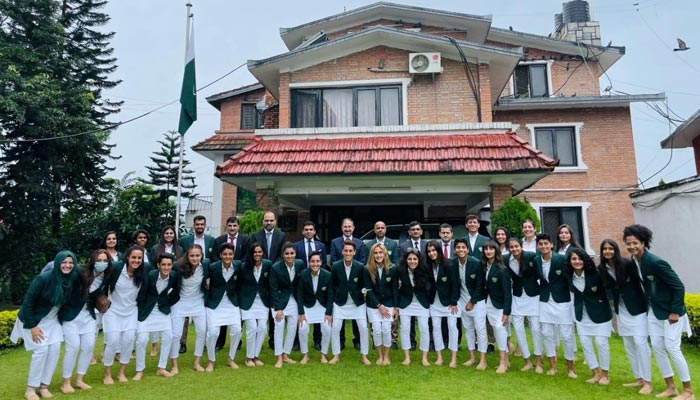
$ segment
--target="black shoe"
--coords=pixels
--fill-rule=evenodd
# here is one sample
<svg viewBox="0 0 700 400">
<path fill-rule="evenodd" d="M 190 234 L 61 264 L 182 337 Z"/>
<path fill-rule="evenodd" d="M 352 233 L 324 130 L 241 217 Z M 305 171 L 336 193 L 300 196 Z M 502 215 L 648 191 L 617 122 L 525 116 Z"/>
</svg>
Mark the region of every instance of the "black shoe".
<svg viewBox="0 0 700 400">
<path fill-rule="evenodd" d="M 359 342 L 354 342 L 353 345 L 355 350 L 359 351 L 361 347 Z"/>
<path fill-rule="evenodd" d="M 314 349 L 318 351 L 322 350 L 321 349 L 321 344 L 319 343 L 314 343 Z"/>
<path fill-rule="evenodd" d="M 219 351 L 223 349 L 223 346 L 216 346 L 215 349 L 217 351 Z"/>
<path fill-rule="evenodd" d="M 343 342 L 341 345 L 341 351 L 345 349 L 345 345 Z"/>
<path fill-rule="evenodd" d="M 391 349 L 396 350 L 398 349 L 398 347 L 397 343 L 393 342 L 391 346 Z"/>
<path fill-rule="evenodd" d="M 494 344 L 490 343 L 489 343 L 487 347 L 487 353 L 493 353 L 495 351 L 495 347 Z"/>
<path fill-rule="evenodd" d="M 180 354 L 186 353 L 187 351 L 187 346 L 185 344 L 181 344 L 179 351 Z"/>
<path fill-rule="evenodd" d="M 300 351 L 300 347 L 297 343 L 296 345 L 293 345 L 293 347 L 292 351 Z"/>
<path fill-rule="evenodd" d="M 417 348 L 415 343 L 412 343 L 411 346 L 410 350 L 413 351 L 417 350 L 415 349 Z"/>
</svg>

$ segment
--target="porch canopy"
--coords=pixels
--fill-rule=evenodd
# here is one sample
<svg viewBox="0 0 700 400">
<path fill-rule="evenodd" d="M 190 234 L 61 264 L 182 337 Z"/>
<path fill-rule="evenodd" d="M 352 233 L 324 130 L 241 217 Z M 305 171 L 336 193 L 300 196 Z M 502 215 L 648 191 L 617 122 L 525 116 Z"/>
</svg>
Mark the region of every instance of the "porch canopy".
<svg viewBox="0 0 700 400">
<path fill-rule="evenodd" d="M 345 205 L 464 205 L 468 209 L 476 209 L 488 203 L 494 187 L 511 186 L 513 195 L 522 191 L 553 171 L 559 161 L 548 157 L 499 123 L 419 126 L 258 130 L 252 143 L 218 166 L 215 175 L 222 180 L 255 192 L 272 191 L 281 205 L 307 211 L 312 206 Z"/>
</svg>

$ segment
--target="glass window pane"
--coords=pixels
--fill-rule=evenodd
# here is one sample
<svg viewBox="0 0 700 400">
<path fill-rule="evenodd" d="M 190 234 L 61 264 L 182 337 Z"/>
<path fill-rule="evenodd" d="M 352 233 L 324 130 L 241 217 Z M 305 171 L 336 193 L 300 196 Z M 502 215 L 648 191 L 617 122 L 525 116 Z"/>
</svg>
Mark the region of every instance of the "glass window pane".
<svg viewBox="0 0 700 400">
<path fill-rule="evenodd" d="M 515 67 L 514 77 L 515 87 L 514 93 L 515 97 L 529 97 L 529 67 L 526 65 L 522 66 Z"/>
<path fill-rule="evenodd" d="M 401 107 L 399 101 L 399 88 L 392 88 L 390 89 L 381 89 L 380 93 L 381 101 L 381 126 L 394 125 L 400 125 L 400 111 Z"/>
<path fill-rule="evenodd" d="M 323 127 L 346 127 L 353 126 L 353 89 L 329 89 L 323 91 L 322 95 L 323 99 Z"/>
<path fill-rule="evenodd" d="M 257 118 L 255 104 L 242 104 L 241 115 L 241 129 L 247 130 L 256 128 L 256 120 Z"/>
<path fill-rule="evenodd" d="M 369 90 L 359 90 L 357 93 L 358 98 L 357 111 L 357 126 L 374 126 L 377 124 L 376 119 L 376 90 L 373 89 Z"/>
<path fill-rule="evenodd" d="M 542 232 L 549 234 L 553 240 L 556 240 L 556 233 L 557 229 L 561 223 L 559 217 L 559 212 L 557 208 L 542 208 L 541 210 L 542 222 Z"/>
<path fill-rule="evenodd" d="M 574 235 L 578 243 L 584 248 L 583 233 L 581 217 L 581 209 L 577 207 L 575 208 L 561 208 L 561 214 L 562 224 L 567 224 L 571 226 Z"/>
<path fill-rule="evenodd" d="M 540 64 L 535 65 L 530 65 L 530 79 L 531 97 L 543 97 L 548 95 L 547 86 L 546 69 L 546 65 Z"/>
<path fill-rule="evenodd" d="M 556 154 L 560 161 L 560 166 L 576 166 L 576 156 L 573 129 L 556 129 Z"/>
<path fill-rule="evenodd" d="M 554 146 L 552 134 L 552 130 L 548 129 L 536 129 L 536 147 L 549 157 L 556 158 L 556 156 L 554 153 Z"/>
<path fill-rule="evenodd" d="M 292 127 L 297 128 L 316 127 L 317 105 L 317 95 L 318 91 L 314 90 L 305 91 L 299 90 L 292 93 L 294 115 L 292 119 Z"/>
</svg>

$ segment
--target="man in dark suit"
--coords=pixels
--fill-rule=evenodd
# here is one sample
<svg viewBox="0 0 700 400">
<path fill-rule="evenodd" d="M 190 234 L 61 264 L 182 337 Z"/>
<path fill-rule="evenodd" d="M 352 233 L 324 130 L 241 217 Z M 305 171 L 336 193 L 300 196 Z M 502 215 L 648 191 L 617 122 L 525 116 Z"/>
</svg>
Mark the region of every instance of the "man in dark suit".
<svg viewBox="0 0 700 400">
<path fill-rule="evenodd" d="M 369 258 L 369 251 L 373 245 L 378 243 L 383 245 L 387 250 L 389 256 L 390 262 L 396 266 L 398 266 L 399 256 L 398 245 L 398 241 L 389 238 L 385 236 L 387 229 L 386 224 L 382 221 L 377 221 L 374 225 L 375 240 L 374 238 L 365 244 L 366 251 Z"/>
<path fill-rule="evenodd" d="M 302 230 L 303 239 L 294 243 L 296 253 L 296 257 L 304 262 L 304 267 L 308 269 L 308 258 L 311 253 L 315 251 L 321 252 L 321 259 L 324 266 L 326 266 L 326 248 L 324 243 L 316 239 L 316 231 L 314 222 L 310 221 L 305 221 Z"/>
<path fill-rule="evenodd" d="M 332 240 L 331 244 L 330 261 L 332 264 L 343 259 L 342 251 L 345 240 L 349 240 L 355 243 L 355 248 L 356 250 L 353 259 L 365 265 L 367 261 L 367 251 L 362 240 L 352 236 L 355 228 L 353 219 L 345 218 L 342 220 L 341 229 L 343 235 Z M 360 350 L 359 331 L 356 323 L 354 319 L 352 323 L 353 339 L 353 344 L 356 350 Z M 340 335 L 341 343 L 341 347 L 344 348 L 345 338 L 345 329 L 341 329 Z"/>
<path fill-rule="evenodd" d="M 243 261 L 251 245 L 251 241 L 248 236 L 239 232 L 239 222 L 237 216 L 232 216 L 227 219 L 226 224 L 227 233 L 218 237 L 214 241 L 214 251 L 211 255 L 212 262 L 219 261 L 220 259 L 220 248 L 224 243 L 228 243 L 232 245 L 234 249 L 234 260 Z M 222 349 L 225 345 L 227 334 L 226 335 L 227 328 L 226 324 L 220 327 L 220 331 L 215 348 L 218 350 Z"/>
<path fill-rule="evenodd" d="M 262 244 L 265 252 L 264 258 L 268 259 L 274 263 L 280 259 L 282 254 L 282 249 L 285 243 L 285 233 L 275 229 L 277 222 L 277 218 L 275 213 L 271 211 L 268 211 L 264 213 L 262 224 L 263 222 L 263 229 L 254 233 L 253 236 L 253 241 Z"/>
<path fill-rule="evenodd" d="M 410 221 L 408 228 L 408 233 L 409 239 L 400 245 L 400 258 L 404 256 L 406 252 L 409 248 L 413 248 L 419 250 L 423 259 L 425 259 L 425 249 L 427 244 L 426 240 L 421 239 L 423 232 L 422 228 L 419 222 L 415 221 Z"/>
<path fill-rule="evenodd" d="M 213 256 L 218 258 L 218 255 L 214 256 L 215 250 L 215 238 L 204 233 L 206 228 L 206 217 L 199 215 L 194 217 L 193 225 L 194 233 L 183 237 L 179 241 L 179 242 L 183 255 L 186 251 L 186 250 L 194 244 L 197 244 L 201 246 L 203 250 L 203 259 L 212 260 Z"/>
<path fill-rule="evenodd" d="M 354 242 L 357 250 L 354 259 L 365 265 L 367 261 L 367 252 L 361 239 L 352 236 L 355 228 L 353 220 L 349 218 L 343 218 L 341 228 L 343 235 L 332 240 L 331 244 L 330 259 L 331 264 L 342 259 L 342 252 L 343 244 L 346 240 L 350 240 Z"/>
<path fill-rule="evenodd" d="M 264 259 L 270 260 L 273 264 L 282 259 L 283 247 L 285 243 L 285 233 L 276 229 L 277 217 L 273 211 L 266 211 L 263 216 L 262 224 L 264 228 L 253 234 L 253 242 L 262 244 L 264 251 Z M 268 319 L 269 337 L 268 342 L 269 348 L 274 348 L 274 334 L 275 324 L 271 315 Z"/>
<path fill-rule="evenodd" d="M 465 225 L 468 231 L 468 233 L 465 238 L 469 246 L 469 255 L 479 259 L 481 258 L 481 249 L 484 243 L 489 240 L 489 238 L 478 233 L 480 225 L 480 221 L 479 217 L 475 214 L 468 214 L 465 218 Z"/>
</svg>

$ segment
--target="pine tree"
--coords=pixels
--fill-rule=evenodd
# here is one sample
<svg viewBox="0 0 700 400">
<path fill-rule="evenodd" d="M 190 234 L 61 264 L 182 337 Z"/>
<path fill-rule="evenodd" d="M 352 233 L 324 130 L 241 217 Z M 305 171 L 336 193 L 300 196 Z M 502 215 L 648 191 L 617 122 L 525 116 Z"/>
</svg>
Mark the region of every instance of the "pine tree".
<svg viewBox="0 0 700 400">
<path fill-rule="evenodd" d="M 170 199 L 176 197 L 177 193 L 179 159 L 179 152 L 181 136 L 177 131 L 169 131 L 164 134 L 164 139 L 157 142 L 161 145 L 161 149 L 153 153 L 154 155 L 150 157 L 153 165 L 147 166 L 148 172 L 148 178 L 143 181 L 153 186 L 161 195 L 164 200 Z M 183 158 L 182 194 L 182 198 L 191 198 L 195 197 L 194 189 L 196 188 L 194 181 L 193 171 L 186 168 L 191 164 L 187 159 Z M 183 157 L 186 153 L 187 152 L 183 152 Z"/>
</svg>

